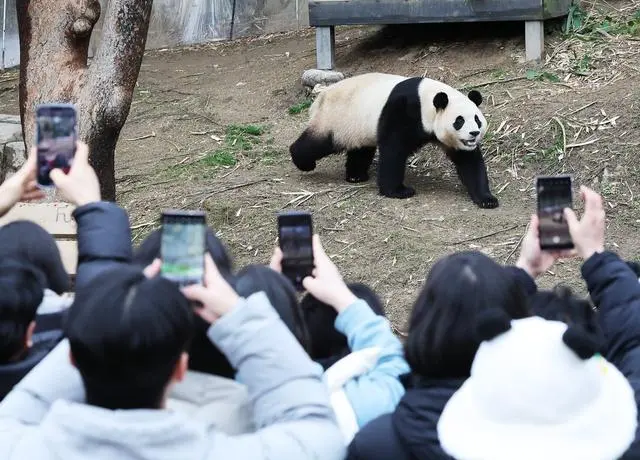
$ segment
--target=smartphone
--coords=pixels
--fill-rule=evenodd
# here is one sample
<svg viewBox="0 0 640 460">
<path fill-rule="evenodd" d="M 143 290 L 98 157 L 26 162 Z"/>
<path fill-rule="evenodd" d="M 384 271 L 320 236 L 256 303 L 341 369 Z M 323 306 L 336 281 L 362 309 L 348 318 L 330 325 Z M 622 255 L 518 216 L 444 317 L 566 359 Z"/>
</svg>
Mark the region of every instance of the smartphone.
<svg viewBox="0 0 640 460">
<path fill-rule="evenodd" d="M 204 263 L 206 228 L 205 213 L 200 211 L 165 210 L 162 214 L 161 247 L 161 256 L 162 262 L 161 275 L 182 287 L 194 284 L 202 284 L 204 276 Z"/>
<path fill-rule="evenodd" d="M 75 155 L 78 132 L 77 125 L 77 112 L 74 106 L 70 104 L 44 104 L 36 106 L 36 124 L 37 170 L 37 183 L 42 187 L 50 187 L 55 186 L 49 177 L 52 169 L 61 169 L 66 175 L 69 171 Z"/>
<path fill-rule="evenodd" d="M 314 266 L 312 239 L 313 232 L 312 217 L 309 212 L 297 212 L 287 212 L 278 214 L 278 231 L 280 248 L 283 254 L 282 265 L 282 272 L 286 277 L 290 279 L 298 291 L 303 291 L 302 281 L 306 276 L 311 276 Z"/>
<path fill-rule="evenodd" d="M 572 208 L 572 178 L 568 175 L 558 175 L 556 176 L 536 176 L 537 205 L 537 209 L 539 221 L 539 230 L 540 248 L 543 250 L 560 250 L 573 249 L 574 245 L 569 230 L 569 228 L 564 216 L 563 208 Z"/>
</svg>

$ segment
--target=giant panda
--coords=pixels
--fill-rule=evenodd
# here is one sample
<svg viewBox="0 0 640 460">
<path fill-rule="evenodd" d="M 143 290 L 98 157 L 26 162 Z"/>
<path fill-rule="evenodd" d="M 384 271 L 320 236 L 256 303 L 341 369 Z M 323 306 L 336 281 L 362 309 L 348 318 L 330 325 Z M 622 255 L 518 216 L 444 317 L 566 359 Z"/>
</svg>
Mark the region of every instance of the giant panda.
<svg viewBox="0 0 640 460">
<path fill-rule="evenodd" d="M 382 73 L 367 73 L 345 79 L 330 86 L 321 92 L 311 106 L 308 126 L 289 149 L 293 163 L 302 171 L 314 170 L 318 160 L 331 154 L 346 150 L 346 181 L 354 183 L 368 181 L 368 171 L 378 147 L 379 153 L 377 184 L 381 195 L 392 198 L 410 198 L 416 190 L 404 184 L 406 162 L 409 156 L 428 143 L 439 144 L 454 164 L 461 182 L 465 186 L 472 201 L 481 208 L 497 208 L 499 203 L 490 190 L 485 163 L 480 148 L 480 143 L 487 129 L 487 122 L 479 108 L 483 98 L 478 91 L 472 90 L 466 95 L 446 84 L 427 78 L 414 78 Z"/>
</svg>

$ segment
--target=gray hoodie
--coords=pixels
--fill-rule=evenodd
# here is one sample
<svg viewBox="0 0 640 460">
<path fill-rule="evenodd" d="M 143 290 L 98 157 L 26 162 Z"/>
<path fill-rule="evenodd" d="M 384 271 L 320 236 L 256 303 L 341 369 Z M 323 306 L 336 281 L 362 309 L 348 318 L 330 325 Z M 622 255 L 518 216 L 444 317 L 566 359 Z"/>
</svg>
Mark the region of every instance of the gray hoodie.
<svg viewBox="0 0 640 460">
<path fill-rule="evenodd" d="M 246 385 L 254 411 L 255 433 L 233 436 L 209 429 L 202 423 L 170 410 L 131 410 L 113 411 L 83 404 L 82 384 L 78 373 L 69 363 L 69 345 L 65 340 L 21 381 L 0 405 L 0 458 L 4 460 L 36 459 L 41 460 L 85 460 L 188 460 L 192 459 L 275 460 L 343 460 L 345 453 L 344 443 L 330 406 L 328 391 L 322 379 L 322 367 L 312 362 L 279 317 L 262 292 L 241 300 L 237 307 L 214 324 L 207 334 L 238 371 L 237 380 Z"/>
</svg>

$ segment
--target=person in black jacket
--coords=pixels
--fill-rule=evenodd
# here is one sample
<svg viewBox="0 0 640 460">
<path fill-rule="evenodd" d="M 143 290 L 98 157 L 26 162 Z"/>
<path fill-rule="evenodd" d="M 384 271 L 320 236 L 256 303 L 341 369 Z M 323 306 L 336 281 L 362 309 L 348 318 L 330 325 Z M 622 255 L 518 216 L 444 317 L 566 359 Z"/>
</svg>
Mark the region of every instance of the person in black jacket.
<svg viewBox="0 0 640 460">
<path fill-rule="evenodd" d="M 523 242 L 519 259 L 514 267 L 502 267 L 488 257 L 476 252 L 465 252 L 452 255 L 440 260 L 433 266 L 422 291 L 414 306 L 410 319 L 409 332 L 405 345 L 405 355 L 413 371 L 405 394 L 394 413 L 382 416 L 362 428 L 349 446 L 347 459 L 352 460 L 434 460 L 451 458 L 441 448 L 437 433 L 437 425 L 441 412 L 448 400 L 469 376 L 472 362 L 481 341 L 474 334 L 475 316 L 490 307 L 504 309 L 511 318 L 523 318 L 530 315 L 527 305 L 527 296 L 537 291 L 534 279 L 549 269 L 558 258 L 567 256 L 567 252 L 549 253 L 540 250 L 537 215 L 533 215 Z"/>
</svg>

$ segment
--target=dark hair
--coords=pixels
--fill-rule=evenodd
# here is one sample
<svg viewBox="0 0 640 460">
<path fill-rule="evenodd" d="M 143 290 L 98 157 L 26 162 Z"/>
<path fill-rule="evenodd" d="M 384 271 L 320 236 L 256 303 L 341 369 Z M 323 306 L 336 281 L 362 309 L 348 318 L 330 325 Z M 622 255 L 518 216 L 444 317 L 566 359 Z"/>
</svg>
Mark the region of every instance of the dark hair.
<svg viewBox="0 0 640 460">
<path fill-rule="evenodd" d="M 301 307 L 303 318 L 309 332 L 311 346 L 309 352 L 311 358 L 320 364 L 326 369 L 350 353 L 347 337 L 335 328 L 337 313 L 334 308 L 318 300 L 310 294 L 306 294 L 301 301 Z M 384 316 L 384 310 L 381 301 L 374 291 L 365 284 L 357 283 L 349 283 L 348 287 L 355 296 L 365 301 L 377 315 Z"/>
<path fill-rule="evenodd" d="M 189 369 L 228 378 L 233 378 L 236 372 L 227 359 L 211 341 L 206 334 L 211 325 L 198 316 L 194 317 L 194 335 L 189 350 Z M 233 283 L 232 271 L 233 267 L 232 261 L 224 246 L 211 229 L 207 226 L 205 242 L 206 247 L 221 274 L 229 283 Z M 139 247 L 135 249 L 132 262 L 144 268 L 161 255 L 162 230 L 158 229 L 147 236 Z"/>
<path fill-rule="evenodd" d="M 410 317 L 408 336 L 405 345 L 406 358 L 414 373 L 421 377 L 432 378 L 465 378 L 469 376 L 473 359 L 481 341 L 476 332 L 476 322 L 478 314 L 490 308 L 502 308 L 513 320 L 529 316 L 524 292 L 504 268 L 482 253 L 474 251 L 465 251 L 442 258 L 432 268 L 428 276 L 423 289 L 416 301 Z"/>
<path fill-rule="evenodd" d="M 600 334 L 601 330 L 597 320 L 597 313 L 588 299 L 582 299 L 576 296 L 568 286 L 558 285 L 551 290 L 539 291 L 528 298 L 530 312 L 534 315 L 539 316 L 547 320 L 561 321 L 569 325 L 578 325 L 592 333 Z"/>
<path fill-rule="evenodd" d="M 0 227 L 0 259 L 11 258 L 29 263 L 39 270 L 44 274 L 46 283 L 43 289 L 48 288 L 59 294 L 70 290 L 70 277 L 66 271 L 56 242 L 52 235 L 35 223 L 28 221 L 15 221 Z"/>
<path fill-rule="evenodd" d="M 159 408 L 167 386 L 182 353 L 187 350 L 193 331 L 193 313 L 186 298 L 182 294 L 176 284 L 159 276 L 148 280 L 137 266 L 122 266 L 103 273 L 76 292 L 75 300 L 70 308 L 65 327 L 74 360 L 83 380 L 89 404 L 109 409 Z"/>
<path fill-rule="evenodd" d="M 231 258 L 223 244 L 209 227 L 206 227 L 205 244 L 207 250 L 213 259 L 218 269 L 223 276 L 231 274 L 233 269 L 233 264 Z M 161 252 L 162 230 L 158 229 L 148 235 L 138 248 L 134 249 L 133 259 L 133 263 L 145 267 L 153 262 L 153 260 L 159 257 Z"/>
<path fill-rule="evenodd" d="M 268 299 L 283 321 L 305 350 L 309 351 L 309 334 L 301 313 L 297 298 L 297 292 L 291 281 L 283 275 L 264 265 L 248 265 L 237 273 L 234 287 L 239 296 L 246 297 L 260 291 L 264 292 Z"/>
<path fill-rule="evenodd" d="M 29 324 L 35 320 L 37 310 L 43 299 L 45 279 L 44 274 L 37 268 L 21 261 L 3 260 L 0 264 L 0 365 L 20 358 L 20 354 L 25 348 L 25 339 Z"/>
</svg>

